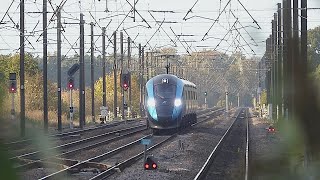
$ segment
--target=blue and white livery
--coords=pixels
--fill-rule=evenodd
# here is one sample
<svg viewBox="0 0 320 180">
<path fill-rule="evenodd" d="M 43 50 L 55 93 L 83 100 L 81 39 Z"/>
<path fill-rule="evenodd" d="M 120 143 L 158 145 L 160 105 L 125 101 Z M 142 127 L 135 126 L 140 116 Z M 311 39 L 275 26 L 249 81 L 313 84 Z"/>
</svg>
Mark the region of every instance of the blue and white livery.
<svg viewBox="0 0 320 180">
<path fill-rule="evenodd" d="M 196 111 L 198 107 L 197 98 L 197 92 L 196 85 L 188 81 L 181 79 L 174 75 L 168 74 L 161 74 L 150 79 L 146 84 L 146 89 L 147 93 L 145 106 L 148 117 L 149 126 L 153 129 L 165 129 L 180 128 L 178 127 L 189 125 L 196 122 Z"/>
</svg>

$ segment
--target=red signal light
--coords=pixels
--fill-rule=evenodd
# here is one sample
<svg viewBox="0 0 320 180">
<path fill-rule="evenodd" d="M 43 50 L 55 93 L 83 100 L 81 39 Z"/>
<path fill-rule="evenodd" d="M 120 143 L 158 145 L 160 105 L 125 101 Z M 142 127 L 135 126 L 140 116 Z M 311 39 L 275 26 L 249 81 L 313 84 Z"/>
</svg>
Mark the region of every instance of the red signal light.
<svg viewBox="0 0 320 180">
<path fill-rule="evenodd" d="M 123 89 L 126 91 L 128 88 L 128 84 L 124 83 L 126 84 L 123 84 Z"/>
<path fill-rule="evenodd" d="M 70 90 L 74 89 L 74 81 L 73 77 L 69 77 L 68 82 L 68 89 L 70 89 Z"/>
<path fill-rule="evenodd" d="M 152 166 L 153 169 L 156 169 L 157 168 L 157 164 L 155 163 L 153 163 Z"/>
<path fill-rule="evenodd" d="M 275 132 L 275 128 L 271 126 L 268 128 L 269 133 L 270 132 Z"/>
<path fill-rule="evenodd" d="M 12 93 L 16 93 L 16 83 L 17 82 L 13 81 L 10 83 L 9 92 Z"/>
<path fill-rule="evenodd" d="M 156 162 L 152 157 L 148 157 L 145 162 L 144 165 L 144 169 L 147 170 L 154 170 L 158 168 L 156 167 L 158 167 Z"/>
</svg>

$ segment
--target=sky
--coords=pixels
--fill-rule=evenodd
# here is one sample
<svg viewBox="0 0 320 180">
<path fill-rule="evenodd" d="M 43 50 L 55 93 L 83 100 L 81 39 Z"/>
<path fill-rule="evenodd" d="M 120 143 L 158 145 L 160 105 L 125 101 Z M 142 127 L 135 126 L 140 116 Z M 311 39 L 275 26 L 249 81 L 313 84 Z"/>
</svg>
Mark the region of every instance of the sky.
<svg viewBox="0 0 320 180">
<path fill-rule="evenodd" d="M 80 13 L 84 13 L 85 27 L 85 53 L 90 54 L 90 22 L 94 22 L 95 56 L 101 55 L 102 48 L 101 31 L 101 27 L 106 27 L 108 39 L 117 28 L 117 46 L 119 49 L 119 32 L 123 31 L 125 40 L 129 36 L 134 40 L 132 53 L 135 54 L 139 53 L 137 47 L 140 42 L 146 51 L 167 47 L 172 47 L 177 49 L 179 54 L 186 54 L 207 49 L 217 50 L 229 54 L 237 50 L 241 50 L 246 56 L 263 56 L 265 49 L 265 41 L 271 32 L 271 21 L 277 9 L 277 4 L 283 0 L 229 0 L 209 0 L 139 0 L 136 5 L 135 22 L 131 11 L 134 0 L 88 0 L 84 1 L 72 0 L 67 0 L 63 7 L 62 12 L 63 31 L 62 38 L 62 54 L 66 56 L 72 56 L 79 53 L 79 19 Z M 19 30 L 15 28 L 19 23 L 19 0 L 1 0 L 0 13 L 1 22 L 0 27 L 0 54 L 6 54 L 19 52 Z M 36 55 L 42 56 L 42 13 L 42 0 L 25 0 L 26 51 Z M 48 2 L 48 19 L 50 19 L 48 29 L 48 48 L 49 54 L 54 54 L 57 48 L 56 33 L 56 18 L 52 13 L 63 0 L 52 0 L 50 5 Z M 320 25 L 319 9 L 308 10 L 308 30 Z M 317 0 L 308 0 L 308 7 L 316 8 L 320 8 L 320 2 Z M 113 53 L 113 45 L 107 40 L 107 54 Z M 14 1 L 10 9 L 9 7 L 12 1 Z M 8 15 L 4 14 L 8 9 Z M 229 32 L 230 28 L 235 30 Z M 254 19 L 257 23 L 253 23 Z"/>
</svg>

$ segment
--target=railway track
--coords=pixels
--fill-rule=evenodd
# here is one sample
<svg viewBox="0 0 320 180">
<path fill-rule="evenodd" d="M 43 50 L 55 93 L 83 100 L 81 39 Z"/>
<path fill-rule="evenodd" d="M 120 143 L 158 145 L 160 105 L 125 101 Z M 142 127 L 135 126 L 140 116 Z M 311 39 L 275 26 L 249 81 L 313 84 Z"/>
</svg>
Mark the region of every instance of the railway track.
<svg viewBox="0 0 320 180">
<path fill-rule="evenodd" d="M 43 164 L 51 164 L 57 165 L 56 172 L 43 176 L 42 179 L 47 179 L 47 178 L 63 176 L 68 172 L 78 173 L 82 171 L 88 171 L 85 169 L 93 169 L 94 172 L 103 172 L 109 174 L 115 170 L 119 170 L 124 166 L 122 162 L 134 162 L 136 158 L 141 156 L 141 151 L 138 156 L 135 155 L 130 158 L 126 159 L 118 159 L 115 163 L 111 161 L 107 162 L 106 161 L 100 162 L 99 161 L 111 156 L 115 156 L 116 155 L 122 158 L 120 154 L 130 154 L 121 151 L 126 151 L 126 149 L 130 147 L 130 150 L 134 145 L 137 149 L 141 148 L 138 143 L 144 138 L 149 137 L 153 137 L 153 134 L 143 135 L 135 140 L 119 147 L 113 149 L 107 152 L 87 159 L 81 160 L 74 160 L 77 158 L 68 159 L 64 158 L 72 155 L 76 156 L 81 152 L 85 152 L 88 150 L 105 145 L 114 142 L 116 142 L 121 139 L 127 139 L 127 137 L 140 132 L 146 131 L 145 125 L 141 125 L 140 129 L 134 130 L 127 133 L 120 132 L 120 130 L 108 133 L 94 137 L 86 138 L 82 140 L 60 145 L 60 146 L 53 147 L 53 149 L 64 150 L 64 152 L 53 156 L 43 158 L 39 158 L 36 156 L 37 152 L 30 153 L 15 157 L 11 159 L 22 162 L 20 166 L 15 167 L 20 170 L 28 170 L 39 167 L 43 167 Z M 210 110 L 204 111 L 198 117 L 199 120 L 197 124 L 202 123 L 209 118 L 212 113 L 220 112 L 224 109 L 219 109 L 214 111 Z M 158 142 L 148 149 L 148 151 L 159 146 L 164 143 L 168 141 L 172 138 L 176 136 L 176 133 L 175 135 L 164 137 L 157 137 L 153 142 Z M 93 142 L 92 140 L 107 134 L 118 134 L 114 137 L 110 138 L 99 141 Z M 73 148 L 65 150 L 69 147 L 73 147 Z M 82 144 L 81 147 L 77 145 Z M 130 163 L 124 163 L 128 165 Z M 98 177 L 105 175 L 99 175 Z M 82 143 L 86 142 L 85 145 Z"/>
<path fill-rule="evenodd" d="M 49 134 L 48 137 L 53 140 L 71 136 L 74 135 L 81 134 L 94 131 L 101 129 L 105 129 L 114 127 L 125 123 L 124 121 L 119 121 L 115 122 L 99 125 L 92 127 L 87 127 L 89 128 L 71 130 L 67 132 L 57 133 L 53 134 Z M 23 140 L 19 140 L 5 143 L 5 146 L 10 148 L 11 149 L 15 149 L 19 148 L 24 147 L 27 145 L 31 145 L 29 144 L 34 140 L 32 139 L 21 139 Z M 136 121 L 140 119 L 143 120 L 140 118 L 136 119 L 131 119 L 127 120 L 127 123 L 136 123 Z"/>
<path fill-rule="evenodd" d="M 248 139 L 249 133 L 247 114 L 247 109 L 242 109 L 237 116 L 215 147 L 209 156 L 204 163 L 202 167 L 193 180 L 226 179 L 248 179 L 249 163 L 249 137 Z"/>
<path fill-rule="evenodd" d="M 145 131 L 146 129 L 145 125 L 143 123 L 142 125 L 138 125 L 133 127 L 116 130 L 111 132 L 105 133 L 75 141 L 60 145 L 47 149 L 44 151 L 61 150 L 59 151 L 64 150 L 65 152 L 55 155 L 56 156 L 68 155 L 68 154 L 77 152 L 82 150 L 96 147 L 105 143 L 108 143 L 133 134 L 139 132 Z M 22 162 L 24 161 L 28 163 L 24 163 L 21 165 L 17 166 L 17 168 L 24 168 L 31 165 L 43 160 L 45 159 L 40 159 L 40 158 L 39 154 L 44 152 L 42 151 L 36 151 L 32 152 L 20 155 L 10 158 L 10 160 L 15 161 Z"/>
<path fill-rule="evenodd" d="M 141 149 L 140 153 L 137 154 L 132 156 L 125 160 L 124 160 L 117 164 L 111 167 L 97 175 L 89 179 L 91 180 L 95 180 L 104 179 L 116 172 L 121 171 L 127 167 L 131 166 L 133 164 L 138 161 L 143 157 L 144 153 L 145 152 Z M 190 126 L 192 127 L 205 122 L 212 118 L 212 116 L 219 112 L 223 111 L 225 109 L 221 108 L 223 109 L 218 109 L 210 112 L 204 113 L 196 118 L 203 119 L 195 123 Z M 164 137 L 163 140 L 160 141 L 156 143 L 147 149 L 147 152 L 159 147 L 165 143 L 169 141 L 178 135 L 178 133 L 172 134 L 174 135 Z M 185 129 L 183 130 L 187 130 L 189 129 Z"/>
<path fill-rule="evenodd" d="M 101 125 L 93 126 L 95 127 L 90 127 L 82 129 L 71 130 L 67 132 L 57 133 L 53 134 L 49 134 L 48 137 L 51 140 L 58 140 L 62 138 L 67 138 L 71 136 L 75 136 L 81 134 L 87 134 L 85 133 L 96 131 L 100 129 L 105 129 L 110 128 L 126 123 L 136 123 L 138 120 L 141 121 L 145 120 L 145 118 L 137 118 L 133 119 L 129 119 L 125 121 L 119 121 Z M 22 148 L 26 148 L 26 146 L 28 146 L 32 145 L 32 143 L 33 139 L 21 139 L 23 140 L 18 140 L 10 142 L 3 144 L 11 150 L 13 150 Z M 201 113 L 205 113 L 213 109 L 204 109 L 197 112 Z"/>
</svg>

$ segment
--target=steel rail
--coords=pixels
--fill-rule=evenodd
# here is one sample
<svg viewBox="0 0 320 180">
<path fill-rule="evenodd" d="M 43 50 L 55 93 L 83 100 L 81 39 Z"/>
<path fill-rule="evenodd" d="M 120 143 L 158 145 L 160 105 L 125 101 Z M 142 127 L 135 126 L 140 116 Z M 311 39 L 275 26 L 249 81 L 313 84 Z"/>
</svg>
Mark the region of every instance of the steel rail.
<svg viewBox="0 0 320 180">
<path fill-rule="evenodd" d="M 41 159 L 33 161 L 23 165 L 15 167 L 17 168 L 15 169 L 26 169 L 32 167 L 36 164 L 43 161 L 52 159 L 52 158 L 64 156 L 77 152 L 84 150 L 91 149 L 99 146 L 105 144 L 110 143 L 117 140 L 127 136 L 132 135 L 136 133 L 141 132 L 146 130 L 146 128 L 142 128 L 144 129 L 139 129 L 135 131 L 131 132 L 118 136 L 112 138 L 97 142 L 93 144 L 90 144 L 84 147 L 80 147 L 63 153 L 55 155 L 54 156 Z"/>
<path fill-rule="evenodd" d="M 245 171 L 245 180 L 248 180 L 249 176 L 249 121 L 247 113 L 248 113 L 248 112 L 247 108 L 245 111 L 246 111 L 247 122 L 247 126 L 246 141 L 246 148 L 245 161 L 246 159 L 245 164 L 246 162 Z"/>
<path fill-rule="evenodd" d="M 105 153 L 88 159 L 77 163 L 77 164 L 70 166 L 64 169 L 51 174 L 41 178 L 40 180 L 49 179 L 57 177 L 62 175 L 68 171 L 68 170 L 81 167 L 83 165 L 86 163 L 91 162 L 95 162 L 100 160 L 106 158 L 106 157 L 121 151 L 128 148 L 129 147 L 138 143 L 142 140 L 142 139 L 147 138 L 151 136 L 151 134 L 144 136 L 143 137 L 136 140 L 127 144 L 117 148 L 109 151 Z"/>
<path fill-rule="evenodd" d="M 83 129 L 74 130 L 66 132 L 60 133 L 50 134 L 49 137 L 62 137 L 76 134 L 86 132 L 94 131 L 94 130 L 106 128 L 113 127 L 120 124 L 125 123 L 121 121 L 117 121 L 119 122 L 114 122 L 109 124 L 94 126 L 95 127 L 90 127 Z M 22 139 L 24 140 L 12 141 L 14 142 L 5 143 L 5 146 L 10 146 L 21 145 L 32 141 L 32 139 Z M 132 121 L 137 120 L 142 118 L 137 118 L 135 119 L 130 119 L 126 121 Z"/>
<path fill-rule="evenodd" d="M 231 132 L 231 129 L 235 123 L 242 111 L 241 109 L 238 114 L 232 123 L 224 134 L 215 147 L 211 153 L 202 167 L 195 177 L 194 180 L 199 180 L 204 178 L 206 174 L 208 169 L 210 168 L 210 164 L 211 164 L 217 152 L 221 147 L 224 141 L 225 141 L 225 137 Z"/>
<path fill-rule="evenodd" d="M 118 164 L 111 167 L 99 174 L 90 179 L 91 180 L 105 179 L 106 178 L 116 172 L 118 168 L 119 169 L 121 170 L 123 169 L 130 166 L 131 165 L 135 162 L 142 158 L 144 154 L 144 152 L 143 151 L 138 154 L 124 161 L 123 161 Z M 149 151 L 155 148 L 160 146 L 166 142 L 177 136 L 178 133 L 176 133 L 174 134 L 160 142 L 148 148 L 147 151 Z M 220 109 L 218 109 L 205 114 L 200 117 L 204 117 L 210 114 L 213 114 L 222 110 L 224 110 L 224 108 Z M 192 124 L 191 127 L 195 126 L 206 121 L 211 118 L 210 117 L 202 121 Z"/>
<path fill-rule="evenodd" d="M 46 149 L 47 151 L 50 150 L 58 149 L 62 148 L 66 148 L 72 146 L 78 145 L 82 143 L 84 143 L 101 138 L 114 134 L 121 132 L 122 132 L 138 128 L 145 127 L 145 125 L 140 125 L 136 126 L 128 128 L 117 130 L 110 132 L 105 133 L 94 136 L 79 140 L 75 141 L 60 145 L 50 148 Z M 43 151 L 35 151 L 33 152 L 32 152 L 20 155 L 10 158 L 10 160 L 13 160 L 26 157 L 37 154 Z"/>
</svg>

